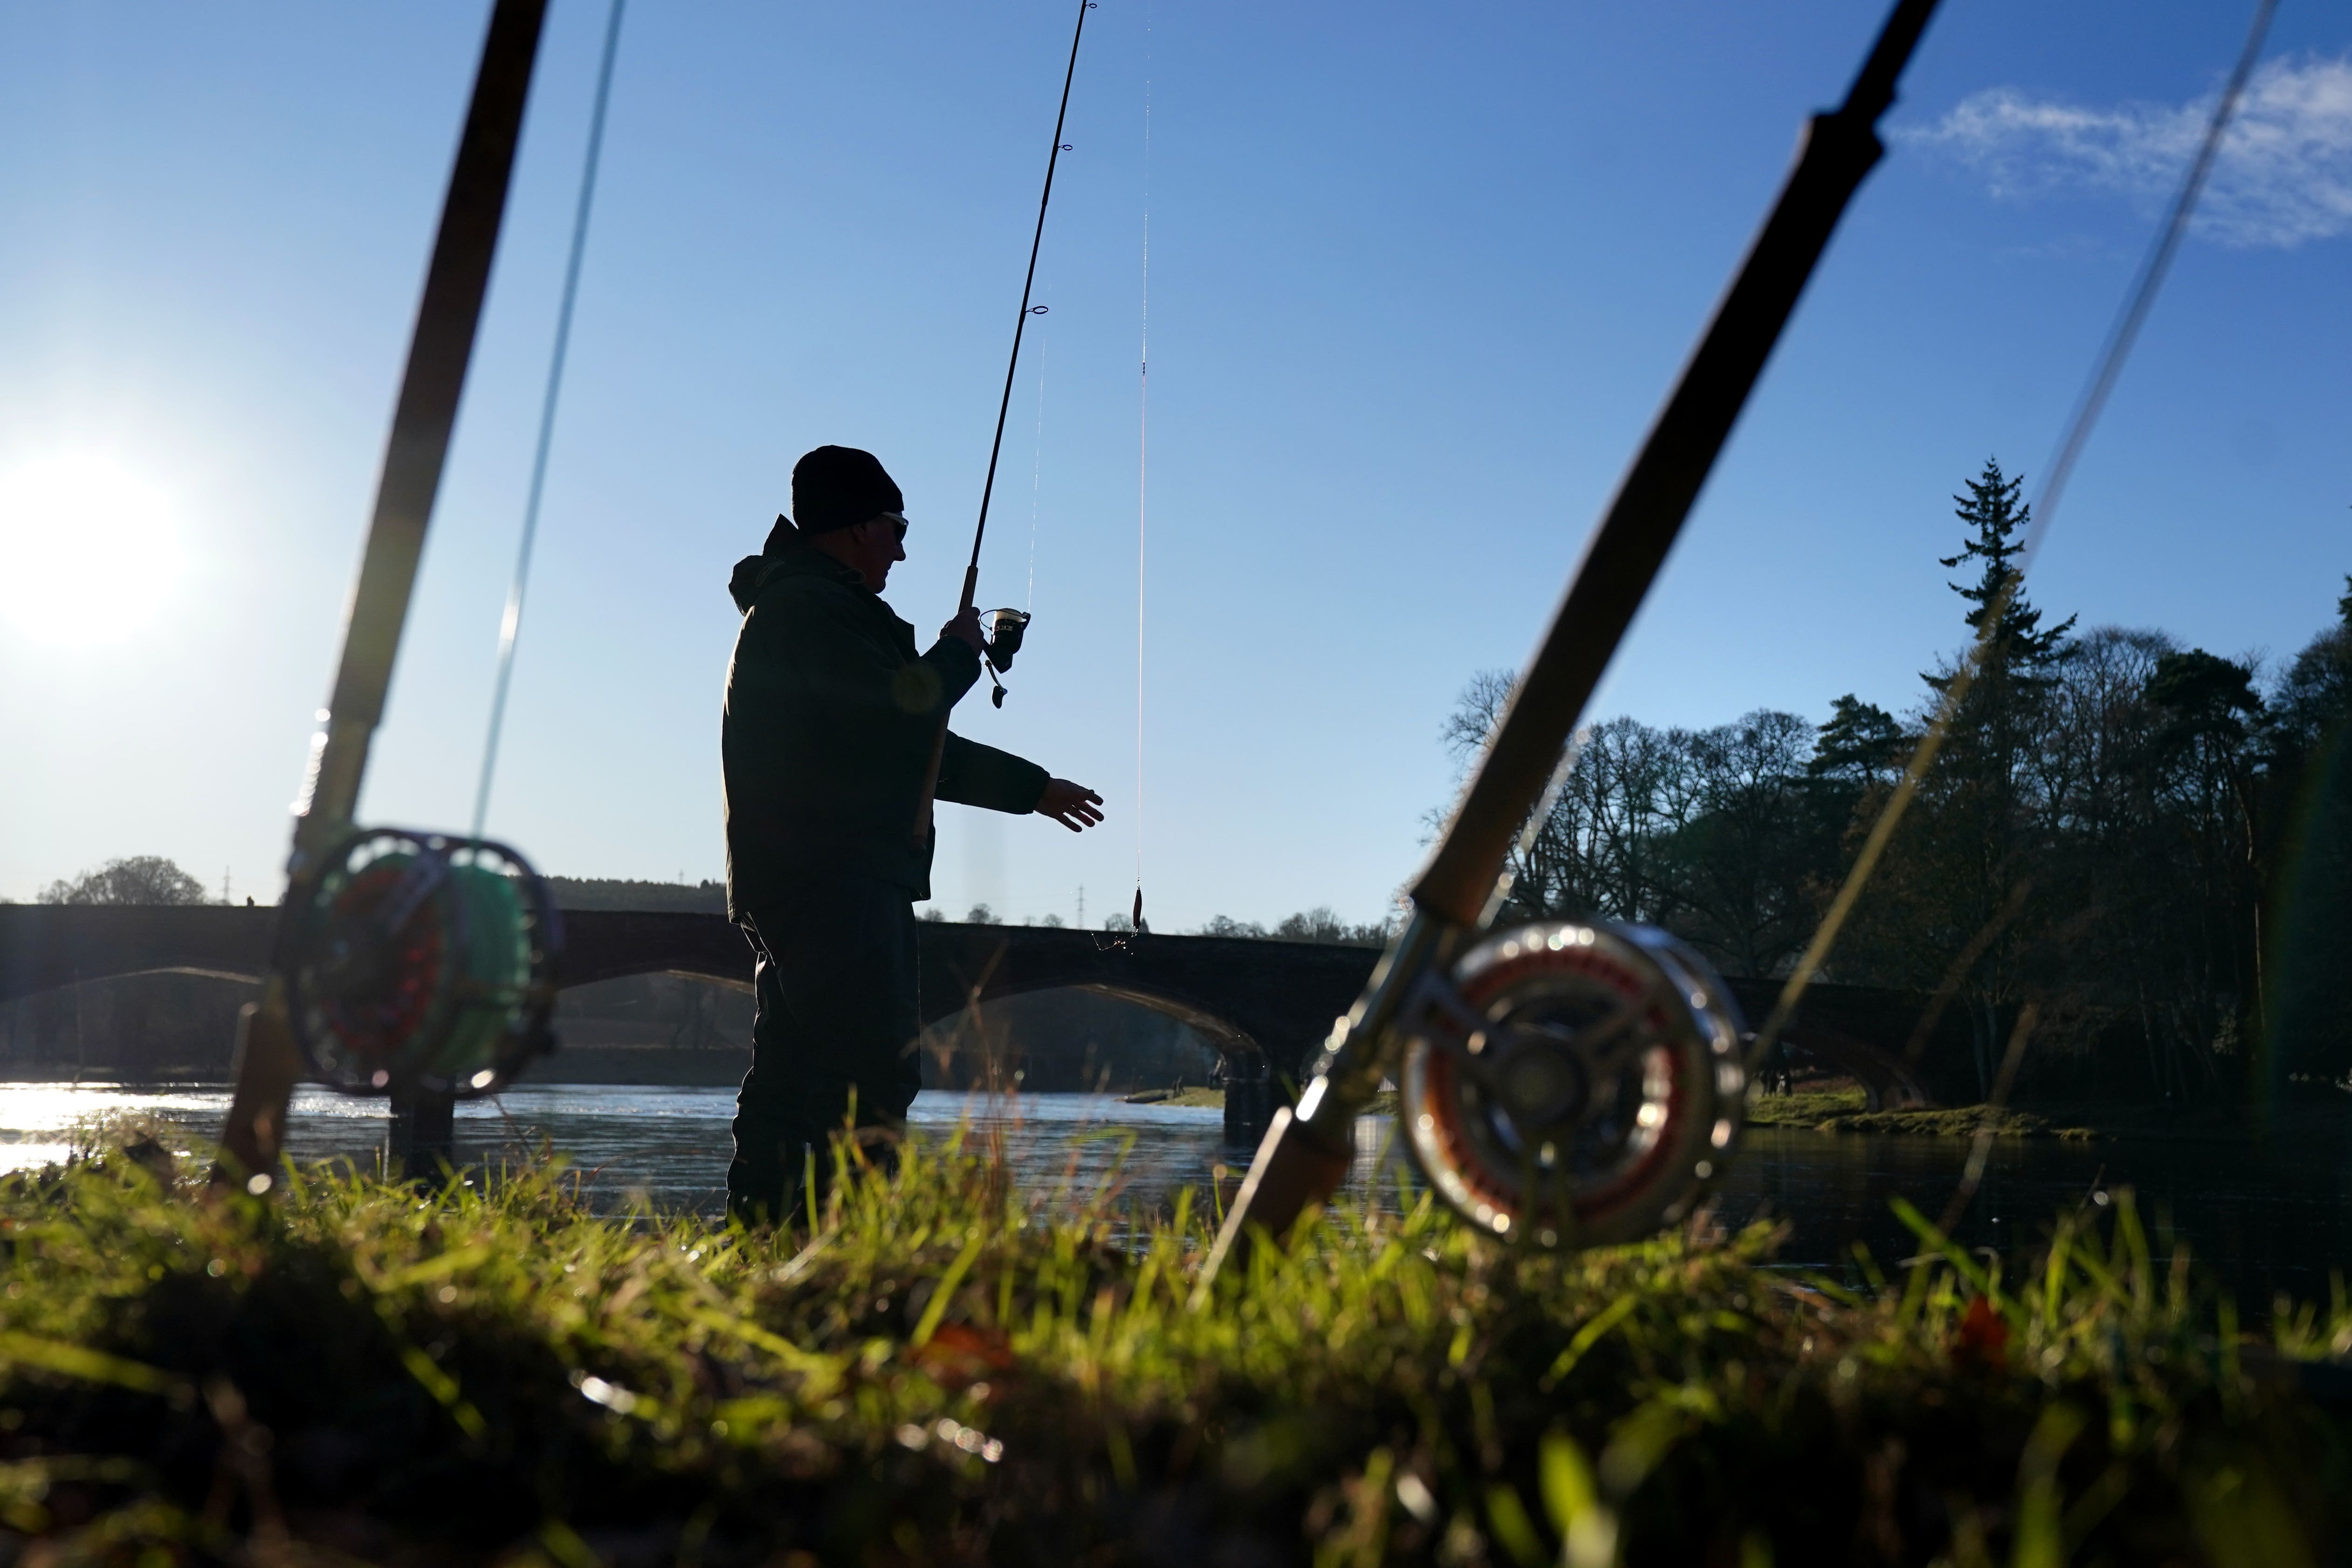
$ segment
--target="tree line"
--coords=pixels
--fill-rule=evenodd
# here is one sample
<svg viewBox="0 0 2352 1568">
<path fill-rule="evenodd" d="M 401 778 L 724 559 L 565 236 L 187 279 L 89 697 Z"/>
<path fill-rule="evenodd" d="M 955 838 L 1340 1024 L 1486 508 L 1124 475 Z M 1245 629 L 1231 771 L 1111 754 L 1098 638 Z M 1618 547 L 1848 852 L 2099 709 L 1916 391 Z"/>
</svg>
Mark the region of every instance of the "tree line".
<svg viewBox="0 0 2352 1568">
<path fill-rule="evenodd" d="M 1385 922 L 1349 922 L 1326 904 L 1288 915 L 1270 927 L 1255 921 L 1238 921 L 1220 913 L 1197 930 L 1202 935 L 1380 947 L 1386 942 L 1394 927 Z"/>
<path fill-rule="evenodd" d="M 2180 1099 L 2260 1081 L 2352 1081 L 2352 1027 L 2336 991 L 2352 948 L 2352 576 L 2336 622 L 2278 667 L 2185 647 L 2161 631 L 2050 624 L 2022 593 L 2019 558 L 2031 516 L 2021 484 L 1990 461 L 1954 500 L 1964 535 L 1950 567 L 1972 645 L 2006 598 L 1944 742 L 1830 956 L 1822 978 L 1944 993 L 1969 1016 L 1987 1075 L 2021 1005 L 2035 1004 L 2034 1072 L 2048 1086 Z M 1513 858 L 1507 913 L 1517 918 L 1570 915 L 1646 921 L 1677 931 L 1733 973 L 1785 974 L 1804 949 L 1962 665 L 1958 655 L 1924 672 L 1921 700 L 1901 716 L 1845 694 L 1821 723 L 1765 709 L 1710 729 L 1658 728 L 1621 717 L 1582 731 L 1553 800 Z M 1511 694 L 1507 672 L 1474 677 L 1444 727 L 1444 740 L 1465 768 L 1485 744 Z"/>
<path fill-rule="evenodd" d="M 1393 928 L 1383 922 L 1359 923 L 1348 921 L 1327 904 L 1290 914 L 1271 925 L 1217 914 L 1189 934 L 1232 938 L 1377 946 L 1383 944 Z M 1001 917 L 986 902 L 973 905 L 962 919 L 969 924 L 1001 924 Z M 1106 917 L 1101 929 L 1111 933 L 1132 932 L 1135 925 L 1128 913 L 1116 911 Z M 1056 913 L 1023 920 L 1020 923 L 1058 929 L 1066 924 Z M 946 919 L 943 912 L 932 907 L 924 911 L 922 919 L 934 921 Z"/>
<path fill-rule="evenodd" d="M 203 883 L 166 857 L 145 855 L 112 859 L 71 878 L 54 880 L 40 890 L 37 900 L 44 904 L 184 906 L 214 902 Z"/>
</svg>

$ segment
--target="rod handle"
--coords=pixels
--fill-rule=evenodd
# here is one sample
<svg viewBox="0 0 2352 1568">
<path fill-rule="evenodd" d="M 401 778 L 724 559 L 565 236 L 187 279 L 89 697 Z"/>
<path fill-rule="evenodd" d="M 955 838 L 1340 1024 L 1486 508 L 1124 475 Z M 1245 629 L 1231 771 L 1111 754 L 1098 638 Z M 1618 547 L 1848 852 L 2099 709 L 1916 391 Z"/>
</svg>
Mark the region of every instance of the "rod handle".
<svg viewBox="0 0 2352 1568">
<path fill-rule="evenodd" d="M 1279 1242 L 1307 1206 L 1327 1201 L 1346 1178 L 1354 1153 L 1350 1144 L 1335 1142 L 1328 1133 L 1297 1119 L 1289 1108 L 1278 1109 L 1195 1285 L 1193 1305 L 1203 1304 L 1217 1275 L 1227 1266 L 1244 1268 L 1255 1237 L 1261 1233 Z"/>
<path fill-rule="evenodd" d="M 944 745 L 948 731 L 948 719 L 943 712 L 934 738 L 919 803 L 912 840 L 919 847 L 927 843 L 932 831 L 937 786 L 943 763 Z M 964 578 L 958 616 L 975 607 L 978 574 L 977 563 L 968 566 Z"/>
<path fill-rule="evenodd" d="M 255 1175 L 275 1176 L 281 1159 L 289 1105 L 304 1069 L 300 1051 L 293 1037 L 284 981 L 274 976 L 265 983 L 262 998 L 241 1008 L 237 1023 L 236 1089 L 208 1185 L 214 1193 L 242 1187 Z"/>
</svg>

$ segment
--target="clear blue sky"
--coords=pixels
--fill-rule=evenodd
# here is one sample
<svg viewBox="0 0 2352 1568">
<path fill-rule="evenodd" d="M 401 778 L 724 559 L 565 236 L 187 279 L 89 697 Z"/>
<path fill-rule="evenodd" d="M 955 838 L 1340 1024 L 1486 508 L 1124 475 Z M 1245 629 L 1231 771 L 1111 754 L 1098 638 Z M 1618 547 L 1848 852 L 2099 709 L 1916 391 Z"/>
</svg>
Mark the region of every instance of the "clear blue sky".
<svg viewBox="0 0 2352 1568">
<path fill-rule="evenodd" d="M 1143 870 L 1156 924 L 1279 916 L 1320 902 L 1370 920 L 1412 870 L 1453 779 L 1435 732 L 1468 675 L 1524 658 L 1582 540 L 1782 174 L 1801 116 L 1838 97 L 1880 18 L 1874 3 L 1267 6 L 1106 0 L 1088 26 L 1031 340 L 982 573 L 982 599 L 1038 614 L 1005 709 L 968 701 L 959 728 L 1101 788 L 1111 821 L 1080 840 L 1043 821 L 946 813 L 937 882 L 951 912 L 982 898 L 1011 917 L 1123 908 L 1134 881 L 1138 332 L 1149 81 L 1152 351 Z M 486 5 L 446 0 L 397 6 L 15 5 L 0 12 L 0 897 L 121 855 L 161 853 L 240 892 L 274 890 L 312 710 L 322 697 Z M 978 492 L 1070 15 L 1065 5 L 683 5 L 639 3 L 628 19 L 493 824 L 552 872 L 665 879 L 719 873 L 716 716 L 735 618 L 722 584 L 783 503 L 795 455 L 828 440 L 875 449 L 903 484 L 915 532 L 890 599 L 928 635 L 951 609 Z M 1862 194 L 1595 711 L 1702 725 L 1766 704 L 1819 718 L 1843 691 L 1903 709 L 1960 623 L 1934 558 L 1956 542 L 1948 497 L 1988 457 L 2037 473 L 2246 19 L 2238 4 L 1948 0 L 1906 82 L 1889 158 Z M 2164 629 L 2218 652 L 2290 652 L 2327 620 L 2352 556 L 2352 12 L 2289 0 L 2255 108 L 2069 497 L 2032 590 L 2052 614 Z M 604 16 L 602 0 L 555 0 L 506 239 L 364 816 L 454 828 L 467 816 Z M 61 472 L 106 505 L 60 513 Z"/>
</svg>

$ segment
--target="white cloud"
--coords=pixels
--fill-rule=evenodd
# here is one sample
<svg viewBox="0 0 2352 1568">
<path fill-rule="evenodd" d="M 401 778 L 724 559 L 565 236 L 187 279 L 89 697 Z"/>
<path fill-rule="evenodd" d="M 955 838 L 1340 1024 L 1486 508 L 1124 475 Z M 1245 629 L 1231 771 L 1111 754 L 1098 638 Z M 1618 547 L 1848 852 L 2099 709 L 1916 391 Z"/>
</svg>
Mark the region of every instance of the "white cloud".
<svg viewBox="0 0 2352 1568">
<path fill-rule="evenodd" d="M 2209 239 L 2237 247 L 2289 247 L 2352 232 L 2352 58 L 2281 58 L 2261 65 L 2249 81 L 2200 203 L 2195 230 Z M 2084 187 L 2119 192 L 2152 207 L 2172 194 L 2203 135 L 2214 101 L 2213 94 L 2179 105 L 2128 103 L 2110 108 L 2085 108 L 2000 88 L 1972 94 L 1937 122 L 1905 138 L 1943 152 L 1982 174 L 1996 195 L 2018 196 Z"/>
</svg>

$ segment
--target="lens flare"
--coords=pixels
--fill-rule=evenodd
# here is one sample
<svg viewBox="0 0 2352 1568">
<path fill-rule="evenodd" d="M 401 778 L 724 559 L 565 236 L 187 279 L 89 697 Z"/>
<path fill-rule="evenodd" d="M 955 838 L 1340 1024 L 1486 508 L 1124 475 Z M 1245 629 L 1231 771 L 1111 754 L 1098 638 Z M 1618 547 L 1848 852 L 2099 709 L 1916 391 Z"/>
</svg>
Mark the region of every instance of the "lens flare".
<svg viewBox="0 0 2352 1568">
<path fill-rule="evenodd" d="M 184 568 L 175 519 L 166 497 L 116 460 L 95 453 L 67 453 L 24 459 L 0 468 L 0 626 L 37 642 L 82 646 L 126 637 L 151 623 L 171 596 Z"/>
</svg>

